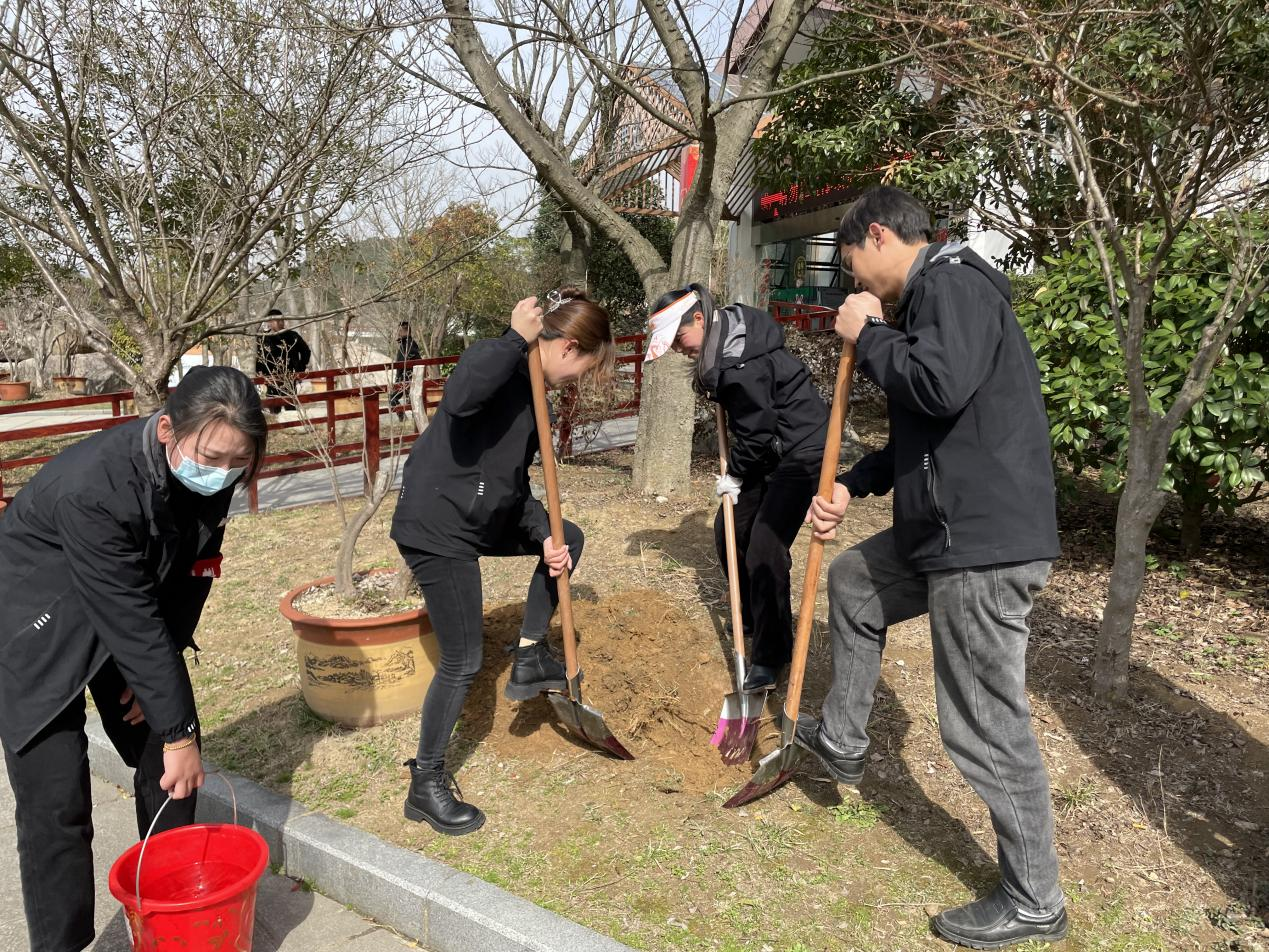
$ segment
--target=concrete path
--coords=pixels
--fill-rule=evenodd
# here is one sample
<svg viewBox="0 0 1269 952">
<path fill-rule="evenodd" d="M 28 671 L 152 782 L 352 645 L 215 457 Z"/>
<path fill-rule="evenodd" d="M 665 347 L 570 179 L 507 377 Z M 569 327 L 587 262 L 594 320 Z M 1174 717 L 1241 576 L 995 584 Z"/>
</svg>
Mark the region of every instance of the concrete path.
<svg viewBox="0 0 1269 952">
<path fill-rule="evenodd" d="M 259 505 L 261 511 L 284 509 L 332 501 L 334 496 L 329 473 L 325 469 L 261 480 L 259 484 Z M 637 416 L 604 423 L 593 439 L 586 443 L 579 437 L 574 444 L 575 453 L 584 454 L 633 445 L 638 425 Z M 349 464 L 335 468 L 341 495 L 348 499 L 362 496 L 363 468 L 358 464 Z M 248 513 L 248 501 L 245 492 L 236 493 L 230 512 L 231 516 Z M 401 458 L 393 482 L 393 487 L 400 486 L 400 468 L 405 462 Z"/>
<path fill-rule="evenodd" d="M 327 898 L 306 889 L 290 879 L 266 872 L 258 891 L 253 952 L 400 952 L 421 947 L 411 941 L 406 941 Z M 134 802 L 117 787 L 94 777 L 92 783 L 95 833 L 94 850 L 97 877 L 96 910 L 97 941 L 89 948 L 94 952 L 130 952 L 132 946 L 122 909 L 107 889 L 107 873 L 115 858 L 136 841 Z M 0 774 L 0 949 L 10 952 L 30 952 L 17 866 L 14 804 L 6 772 Z"/>
</svg>

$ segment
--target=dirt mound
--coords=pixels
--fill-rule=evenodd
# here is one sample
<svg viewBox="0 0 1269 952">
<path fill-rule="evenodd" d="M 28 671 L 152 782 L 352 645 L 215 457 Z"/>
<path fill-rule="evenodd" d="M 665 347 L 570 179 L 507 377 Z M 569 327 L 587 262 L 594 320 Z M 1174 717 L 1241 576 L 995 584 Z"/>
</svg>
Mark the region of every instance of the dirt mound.
<svg viewBox="0 0 1269 952">
<path fill-rule="evenodd" d="M 574 602 L 575 623 L 579 636 L 584 700 L 603 714 L 608 725 L 639 761 L 662 769 L 667 786 L 702 791 L 739 784 L 753 772 L 750 764 L 727 768 L 708 741 L 716 726 L 722 698 L 731 687 L 728 657 L 711 622 L 691 620 L 657 592 L 633 590 L 597 602 Z M 523 606 L 507 605 L 489 612 L 485 618 L 485 662 L 465 707 L 460 735 L 515 758 L 548 758 L 557 751 L 575 749 L 574 741 L 559 725 L 545 697 L 518 704 L 504 699 L 503 689 L 509 677 L 510 659 L 507 647 L 518 642 Z M 561 648 L 558 627 L 549 637 L 553 648 Z"/>
</svg>

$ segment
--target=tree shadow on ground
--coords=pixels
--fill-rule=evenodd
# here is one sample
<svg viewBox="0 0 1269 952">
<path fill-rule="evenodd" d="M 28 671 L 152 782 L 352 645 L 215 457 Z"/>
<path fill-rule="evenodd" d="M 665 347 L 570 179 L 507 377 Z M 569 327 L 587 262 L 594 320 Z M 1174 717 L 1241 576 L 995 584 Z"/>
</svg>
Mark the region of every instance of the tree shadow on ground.
<svg viewBox="0 0 1269 952">
<path fill-rule="evenodd" d="M 885 752 L 884 762 L 871 764 L 859 791 L 862 799 L 881 808 L 882 820 L 917 851 L 951 871 L 974 894 L 983 892 L 997 877 L 995 860 L 986 854 L 964 825 L 928 797 L 901 758 L 893 755 L 902 750 L 912 721 L 886 681 L 879 683 L 870 728 L 873 752 Z M 628 536 L 628 554 L 657 550 L 677 564 L 697 568 L 699 597 L 707 606 L 716 593 L 716 579 L 709 579 L 706 573 L 718 571 L 712 524 L 699 509 L 684 516 L 675 528 L 641 530 Z M 842 803 L 836 783 L 828 779 L 813 757 L 806 755 L 793 781 L 812 802 L 829 809 Z M 822 697 L 828 688 L 831 666 L 827 641 L 814 639 L 807 666 L 803 711 L 808 697 Z M 733 650 L 731 637 L 724 626 L 726 602 L 720 611 L 711 611 L 723 656 L 730 658 Z M 784 701 L 782 690 L 769 696 L 767 715 L 777 715 Z M 763 735 L 777 723 L 763 721 Z"/>
<path fill-rule="evenodd" d="M 998 874 L 995 860 L 985 852 L 962 822 L 930 799 L 900 755 L 912 726 L 911 716 L 884 678 L 878 683 L 872 714 L 869 721 L 870 752 L 881 755 L 881 760 L 870 761 L 857 793 L 862 802 L 876 807 L 880 814 L 880 822 L 898 834 L 912 849 L 953 873 L 972 894 L 982 894 L 996 882 Z M 844 803 L 839 785 L 831 779 L 815 757 L 807 753 L 793 782 L 815 803 L 829 809 Z M 850 831 L 851 815 L 845 814 L 843 830 Z"/>
<path fill-rule="evenodd" d="M 311 757 L 314 746 L 337 727 L 310 711 L 297 690 L 261 707 L 249 711 L 240 717 L 207 730 L 203 736 L 203 754 L 220 768 L 246 775 L 289 796 L 292 792 L 291 784 L 293 775 Z"/>
<path fill-rule="evenodd" d="M 1269 767 L 1269 748 L 1230 716 L 1210 708 L 1177 683 L 1151 669 L 1133 665 L 1127 702 L 1117 709 L 1098 706 L 1090 698 L 1088 661 L 1097 633 L 1096 622 L 1045 611 L 1033 624 L 1029 686 L 1032 696 L 1043 697 L 1062 720 L 1071 737 L 1098 770 L 1135 803 L 1143 818 L 1210 874 L 1224 892 L 1259 917 L 1269 916 L 1269 878 L 1266 874 L 1266 859 L 1269 855 L 1269 798 L 1265 797 Z"/>
</svg>

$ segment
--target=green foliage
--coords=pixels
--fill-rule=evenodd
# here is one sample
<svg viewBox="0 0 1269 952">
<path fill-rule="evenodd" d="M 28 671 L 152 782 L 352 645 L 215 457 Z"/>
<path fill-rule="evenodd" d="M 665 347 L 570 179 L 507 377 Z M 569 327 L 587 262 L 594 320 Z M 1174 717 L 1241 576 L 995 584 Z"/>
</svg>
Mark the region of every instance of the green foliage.
<svg viewBox="0 0 1269 952">
<path fill-rule="evenodd" d="M 143 363 L 143 355 L 140 347 L 121 321 L 115 320 L 110 323 L 111 339 L 111 351 L 114 355 L 136 371 L 140 371 Z"/>
<path fill-rule="evenodd" d="M 789 169 L 795 170 L 797 184 L 806 189 L 846 183 L 860 187 L 884 183 L 904 188 L 934 208 L 961 208 L 968 204 L 978 186 L 981 156 L 975 138 L 942 131 L 951 128 L 962 97 L 951 91 L 930 99 L 928 82 L 903 80 L 893 67 L 879 66 L 899 53 L 900 45 L 879 21 L 863 15 L 843 14 L 821 33 L 809 57 L 784 72 L 780 84 L 787 87 L 823 74 L 876 67 L 867 72 L 774 96 L 771 107 L 777 116 L 754 146 L 762 162 L 760 180 L 767 187 L 782 187 L 789 184 Z"/>
<path fill-rule="evenodd" d="M 598 233 L 593 236 L 587 271 L 588 292 L 609 311 L 617 335 L 637 333 L 643 329 L 646 319 L 646 294 L 641 276 L 619 245 L 604 234 Z M 558 199 L 544 194 L 529 239 L 535 277 L 543 288 L 558 286 L 567 280 L 560 250 L 567 229 Z M 675 228 L 674 219 L 662 216 L 623 214 L 623 218 L 648 240 L 666 261 L 670 260 Z M 612 201 L 615 206 L 659 208 L 664 202 L 663 192 L 652 183 L 645 183 Z"/>
<path fill-rule="evenodd" d="M 1077 473 L 1085 467 L 1098 467 L 1106 490 L 1118 491 L 1124 479 L 1130 412 L 1124 361 L 1101 266 L 1091 245 L 1079 245 L 1064 255 L 1047 258 L 1045 272 L 1015 283 L 1017 312 L 1039 359 L 1055 454 L 1068 460 Z M 1265 456 L 1269 443 L 1269 375 L 1265 371 L 1265 356 L 1269 351 L 1269 300 L 1254 302 L 1212 373 L 1209 388 L 1174 432 L 1160 488 L 1180 494 L 1189 506 L 1231 509 L 1253 487 L 1264 481 Z M 1152 412 L 1162 414 L 1175 400 L 1208 325 L 1220 307 L 1230 280 L 1229 262 L 1221 250 L 1221 225 L 1208 221 L 1217 242 L 1197 226 L 1181 236 L 1169 256 L 1146 319 L 1142 355 Z M 1160 240 L 1157 230 L 1147 230 L 1143 242 L 1145 253 Z"/>
<path fill-rule="evenodd" d="M 13 292 L 26 296 L 42 291 L 44 286 L 42 277 L 29 255 L 18 245 L 0 241 L 0 296 Z"/>
</svg>

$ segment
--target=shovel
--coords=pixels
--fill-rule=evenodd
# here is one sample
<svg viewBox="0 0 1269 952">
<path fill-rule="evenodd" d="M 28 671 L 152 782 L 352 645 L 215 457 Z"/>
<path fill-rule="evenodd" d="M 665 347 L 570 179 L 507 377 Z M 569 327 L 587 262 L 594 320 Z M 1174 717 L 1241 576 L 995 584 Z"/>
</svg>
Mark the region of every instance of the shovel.
<svg viewBox="0 0 1269 952">
<path fill-rule="evenodd" d="M 761 797 L 782 785 L 793 776 L 803 753 L 794 740 L 824 549 L 824 542 L 812 537 L 810 545 L 781 730 L 781 744 L 776 750 L 761 759 L 751 780 L 725 803 L 724 807 L 738 807 Z M 831 501 L 855 359 L 854 346 L 844 342 L 839 362 L 817 494 L 826 501 Z"/>
<path fill-rule="evenodd" d="M 723 502 L 729 603 L 734 646 L 736 691 L 725 695 L 717 727 L 710 743 L 719 749 L 724 763 L 730 765 L 749 759 L 757 734 L 758 722 L 766 702 L 767 690 L 746 694 L 743 686 L 746 674 L 742 612 L 739 584 L 734 509 L 732 497 L 724 495 Z M 716 409 L 720 471 L 726 476 L 729 453 L 727 442 L 725 413 L 720 405 Z"/>
<path fill-rule="evenodd" d="M 576 737 L 621 759 L 630 760 L 635 759 L 608 728 L 601 713 L 583 703 L 581 691 L 581 672 L 578 662 L 569 583 L 569 574 L 567 570 L 557 577 L 560 616 L 563 629 L 568 695 L 549 691 L 548 697 L 560 720 Z M 551 427 L 547 406 L 545 380 L 537 340 L 529 348 L 528 358 L 539 444 L 549 506 L 549 519 L 553 543 L 557 548 L 565 545 Z"/>
</svg>

